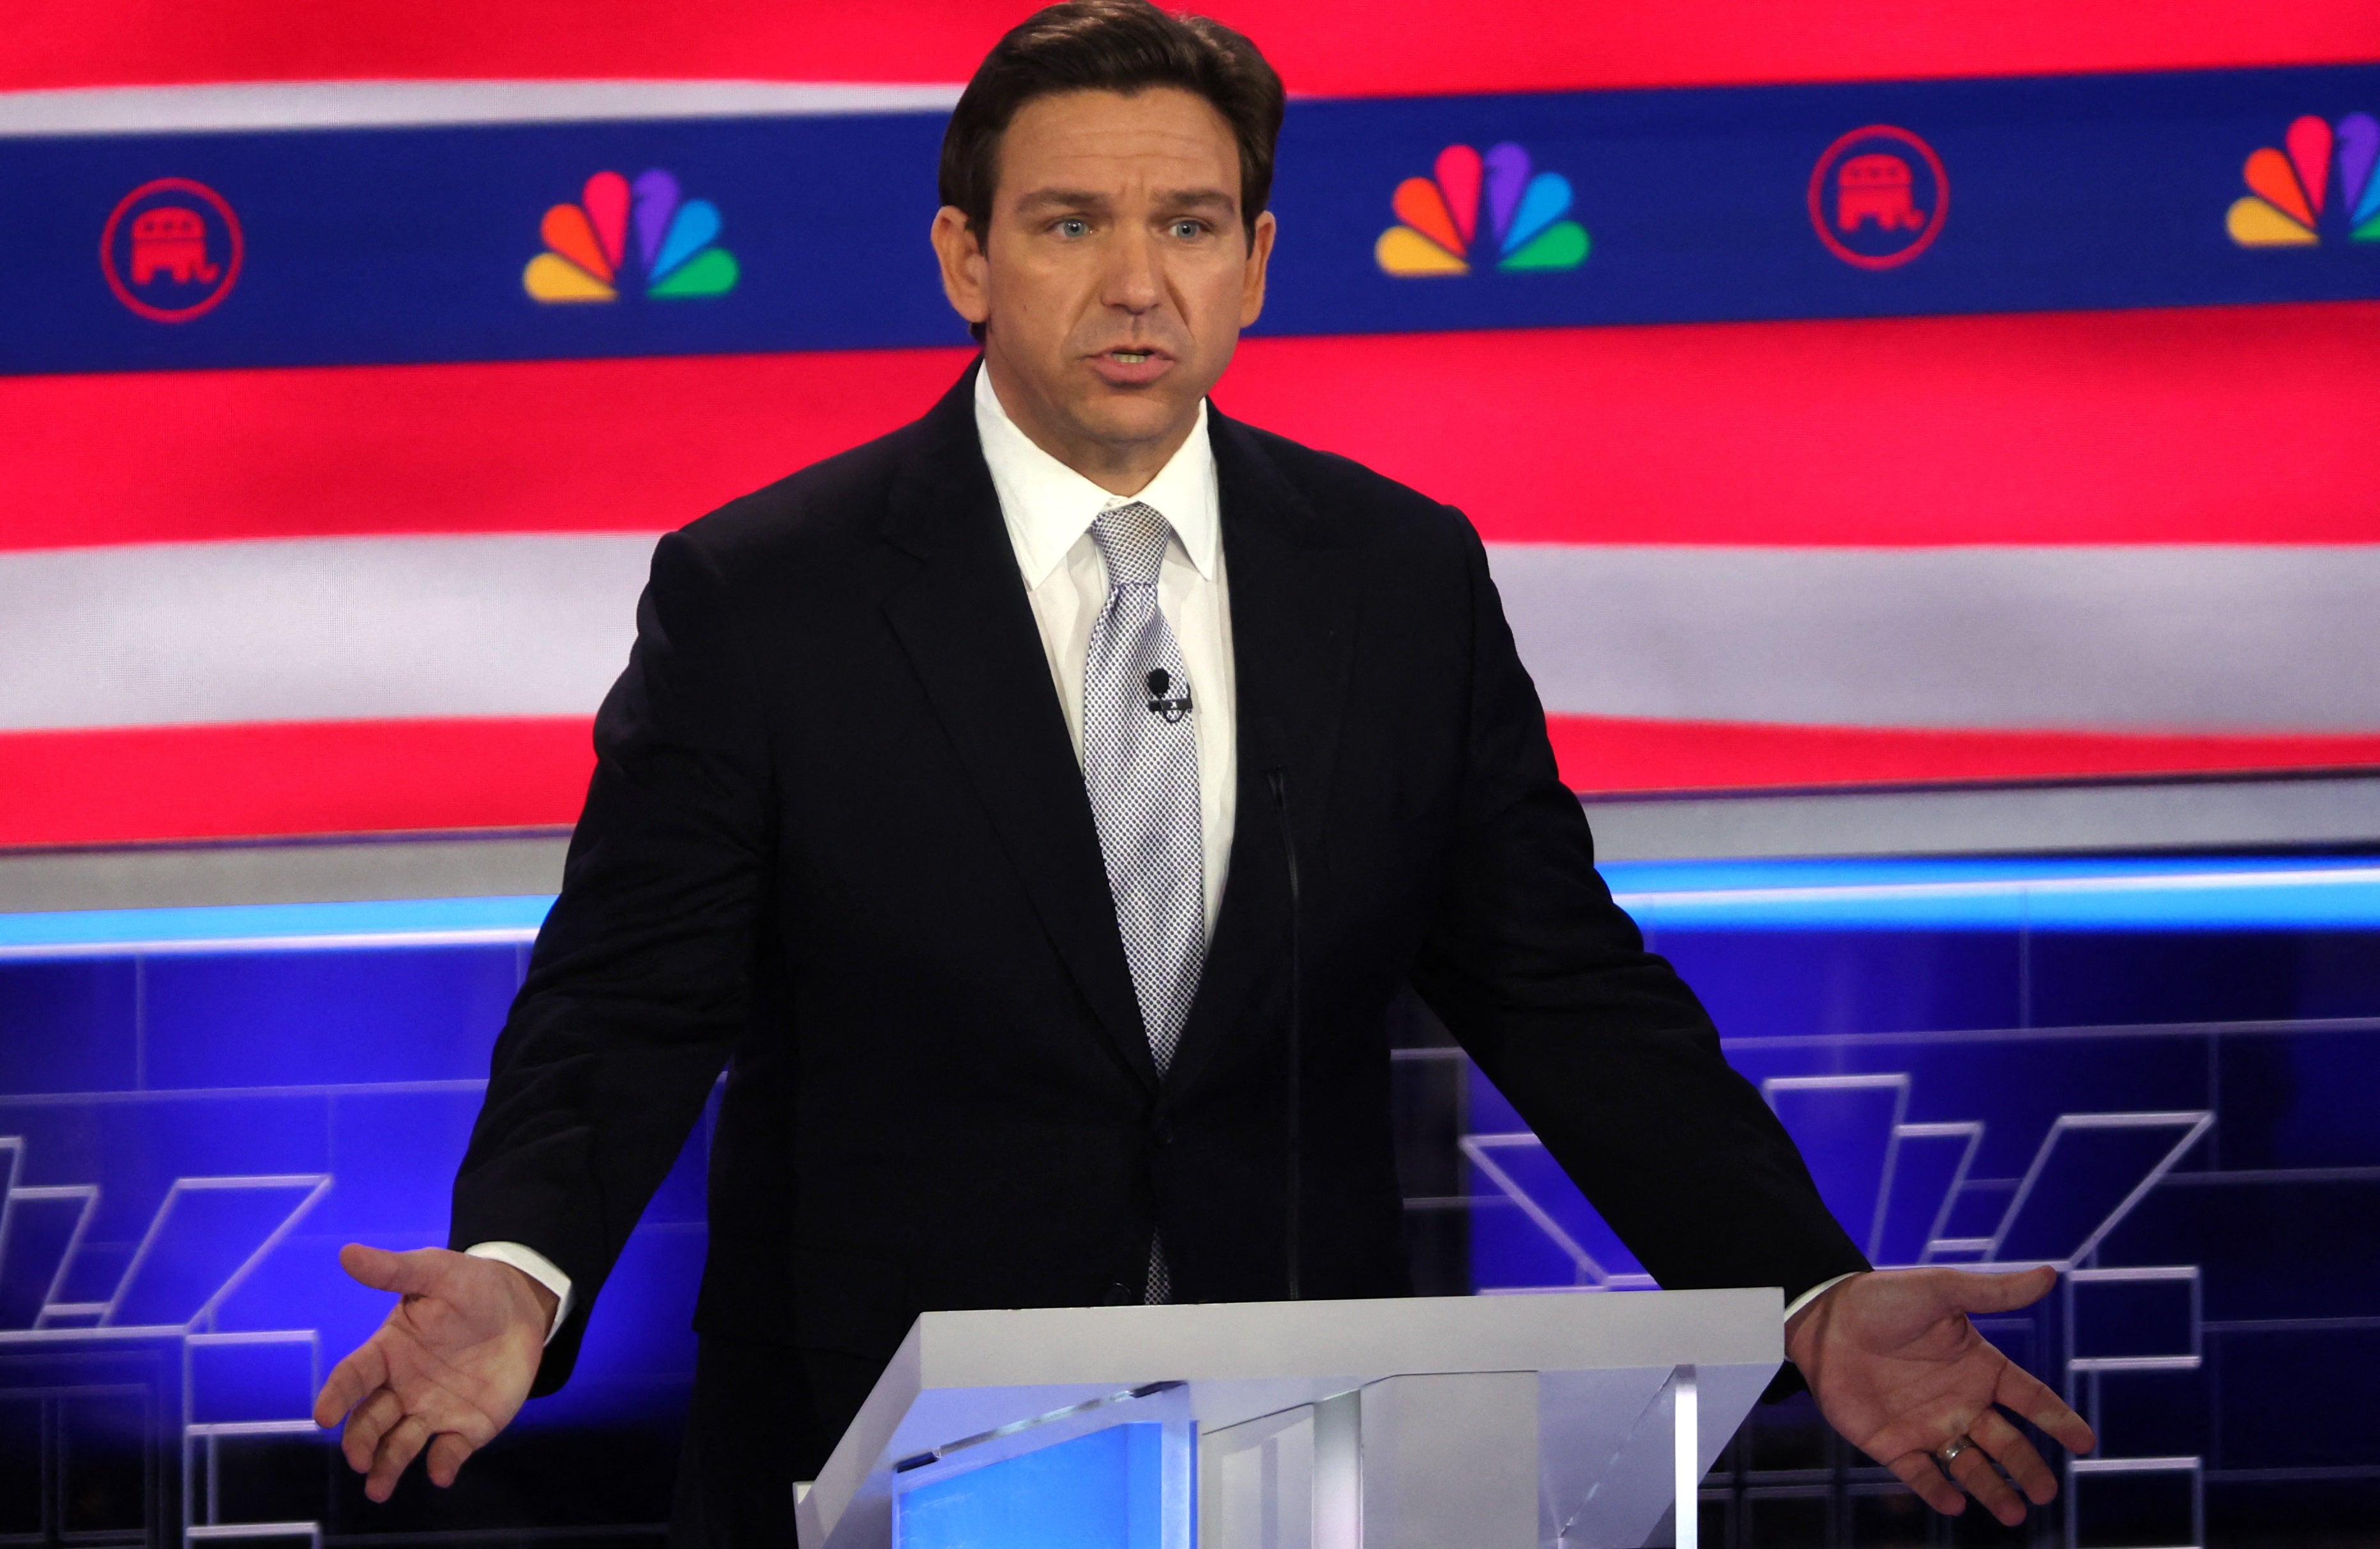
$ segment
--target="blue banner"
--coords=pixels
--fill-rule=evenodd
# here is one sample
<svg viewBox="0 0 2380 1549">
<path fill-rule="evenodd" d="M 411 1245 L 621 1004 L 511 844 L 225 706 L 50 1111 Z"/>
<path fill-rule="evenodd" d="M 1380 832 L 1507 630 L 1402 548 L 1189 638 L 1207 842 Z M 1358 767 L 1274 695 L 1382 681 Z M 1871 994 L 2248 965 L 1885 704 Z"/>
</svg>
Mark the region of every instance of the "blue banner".
<svg viewBox="0 0 2380 1549">
<path fill-rule="evenodd" d="M 1274 207 L 1282 226 L 1263 333 L 1318 334 L 2208 305 L 2380 297 L 2380 66 L 2088 77 L 1293 103 L 1283 135 Z M 904 113 L 764 118 L 26 138 L 0 140 L 0 196 L 16 214 L 0 254 L 0 373 L 810 350 L 964 343 L 926 246 L 942 115 Z"/>
</svg>

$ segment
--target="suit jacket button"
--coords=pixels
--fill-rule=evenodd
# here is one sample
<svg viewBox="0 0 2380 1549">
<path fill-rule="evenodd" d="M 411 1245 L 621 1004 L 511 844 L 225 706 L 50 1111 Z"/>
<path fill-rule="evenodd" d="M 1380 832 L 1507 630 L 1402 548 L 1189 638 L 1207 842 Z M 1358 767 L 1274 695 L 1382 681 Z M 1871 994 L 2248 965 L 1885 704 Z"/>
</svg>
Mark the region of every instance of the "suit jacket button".
<svg viewBox="0 0 2380 1549">
<path fill-rule="evenodd" d="M 1155 1145 L 1161 1148 L 1170 1146 L 1173 1140 L 1173 1133 L 1169 1124 L 1160 1120 L 1153 1130 L 1152 1139 Z"/>
</svg>

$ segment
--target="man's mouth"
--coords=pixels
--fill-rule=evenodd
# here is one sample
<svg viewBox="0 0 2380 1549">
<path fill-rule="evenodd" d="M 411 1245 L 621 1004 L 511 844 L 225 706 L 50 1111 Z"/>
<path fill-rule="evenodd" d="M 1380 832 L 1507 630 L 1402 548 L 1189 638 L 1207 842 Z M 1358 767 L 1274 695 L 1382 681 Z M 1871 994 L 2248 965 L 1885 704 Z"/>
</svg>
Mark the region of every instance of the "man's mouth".
<svg viewBox="0 0 2380 1549">
<path fill-rule="evenodd" d="M 1130 389 L 1148 388 L 1165 376 L 1176 362 L 1169 352 L 1152 346 L 1130 347 L 1111 347 L 1089 358 L 1095 373 L 1113 387 Z"/>
</svg>

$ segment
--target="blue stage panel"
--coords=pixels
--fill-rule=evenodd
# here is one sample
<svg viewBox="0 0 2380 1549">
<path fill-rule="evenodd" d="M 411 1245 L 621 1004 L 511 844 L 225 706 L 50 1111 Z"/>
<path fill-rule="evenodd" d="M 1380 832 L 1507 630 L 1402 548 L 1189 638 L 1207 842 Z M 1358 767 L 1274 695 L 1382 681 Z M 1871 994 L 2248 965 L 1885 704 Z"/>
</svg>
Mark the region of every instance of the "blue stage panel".
<svg viewBox="0 0 2380 1549">
<path fill-rule="evenodd" d="M 142 1236 L 176 1177 L 325 1174 L 331 1158 L 328 1098 L 318 1093 L 251 1092 L 206 1095 L 103 1093 L 81 1101 L 0 1096 L 0 1137 L 21 1137 L 25 1143 L 24 1181 L 38 1185 L 99 1185 L 99 1201 L 88 1241 L 128 1247 Z"/>
<path fill-rule="evenodd" d="M 2212 1097 L 2205 1043 L 2181 1033 L 2112 1038 L 2027 1036 L 2016 1029 L 1999 1033 L 1876 1035 L 1840 1039 L 1728 1040 L 1726 1052 L 1735 1067 L 1756 1084 L 1775 1079 L 1803 1079 L 1901 1074 L 1908 1078 L 1907 1122 L 1931 1124 L 1981 1121 L 1985 1126 L 1970 1176 L 1980 1178 L 2020 1177 L 2059 1114 L 2079 1111 L 2174 1111 L 2204 1109 Z"/>
<path fill-rule="evenodd" d="M 483 1096 L 483 1085 L 475 1079 L 437 1086 L 353 1087 L 327 1096 L 331 1170 L 339 1181 L 309 1227 L 344 1238 L 409 1239 L 414 1245 L 444 1244 L 454 1175 L 462 1159 Z"/>
<path fill-rule="evenodd" d="M 2380 1413 L 2380 1322 L 2368 1326 L 2341 1329 L 2311 1328 L 2228 1332 L 2216 1336 L 2215 1369 L 2225 1394 L 2217 1411 L 2214 1465 L 2223 1469 L 2380 1470 L 2380 1430 L 2353 1419 Z M 2380 1517 L 2366 1517 L 2367 1528 Z"/>
<path fill-rule="evenodd" d="M 2218 1323 L 2380 1318 L 2380 1165 L 2347 1173 L 2226 1173 L 2204 1180 L 2182 1178 L 2153 1191 L 2108 1238 L 2103 1257 L 2119 1263 L 2196 1263 L 2204 1269 L 2204 1316 Z"/>
<path fill-rule="evenodd" d="M 130 1088 L 139 1081 L 137 967 L 129 959 L 0 962 L 0 1094 L 111 1091 Z"/>
<path fill-rule="evenodd" d="M 146 1040 L 150 1086 L 201 1088 L 486 1079 L 489 1052 L 519 982 L 519 950 L 498 945 L 468 947 L 400 947 L 338 953 L 285 952 L 157 956 L 146 963 Z"/>
<path fill-rule="evenodd" d="M 1159 1549 L 1162 1531 L 1163 1426 L 1150 1422 L 1115 1425 L 907 1490 L 896 1496 L 894 1549 Z"/>
<path fill-rule="evenodd" d="M 1686 923 L 1656 928 L 1647 945 L 1670 960 L 1702 1000 L 1723 1036 L 1750 1037 L 2017 1027 L 2023 1019 L 2023 945 L 2018 931 L 1906 928 L 1762 930 Z"/>
<path fill-rule="evenodd" d="M 2119 931 L 2036 931 L 2030 945 L 2031 1022 L 2046 1026 L 2380 1016 L 2380 931 L 2199 929 L 2191 933 L 2189 952 L 2175 952 L 2169 936 L 2137 927 Z"/>
<path fill-rule="evenodd" d="M 2282 1036 L 2221 1039 L 2216 1045 L 2210 1078 L 2228 1115 L 2214 1145 L 2224 1167 L 2241 1169 L 2311 1169 L 2380 1165 L 2380 1116 L 2375 1116 L 2375 1099 L 2380 1097 L 2380 1051 L 2372 1036 L 2343 1029 L 2334 1031 L 2309 1030 Z"/>
</svg>

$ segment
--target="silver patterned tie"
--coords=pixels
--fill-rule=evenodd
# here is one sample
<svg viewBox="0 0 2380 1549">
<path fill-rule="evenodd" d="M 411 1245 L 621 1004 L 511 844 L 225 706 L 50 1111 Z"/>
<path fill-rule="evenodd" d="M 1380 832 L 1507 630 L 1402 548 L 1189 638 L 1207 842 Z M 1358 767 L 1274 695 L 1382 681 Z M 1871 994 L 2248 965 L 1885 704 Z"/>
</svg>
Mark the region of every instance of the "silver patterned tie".
<svg viewBox="0 0 2380 1549">
<path fill-rule="evenodd" d="M 1154 1062 L 1161 1075 L 1172 1062 L 1198 985 L 1205 946 L 1204 888 L 1197 758 L 1191 687 L 1176 639 L 1159 607 L 1157 583 L 1172 529 L 1155 508 L 1136 502 L 1102 512 L 1091 528 L 1109 576 L 1108 598 L 1092 628 L 1085 672 L 1083 704 L 1083 766 L 1122 937 Z M 1170 1299 L 1171 1285 L 1161 1244 L 1152 1243 L 1147 1298 L 1152 1303 Z"/>
</svg>

